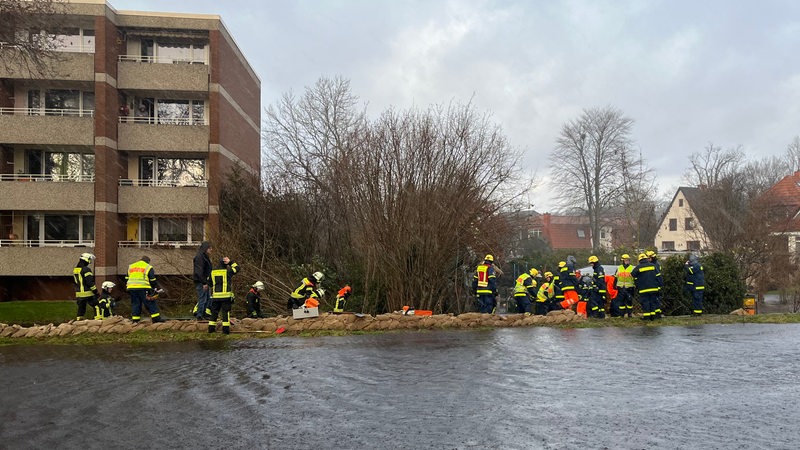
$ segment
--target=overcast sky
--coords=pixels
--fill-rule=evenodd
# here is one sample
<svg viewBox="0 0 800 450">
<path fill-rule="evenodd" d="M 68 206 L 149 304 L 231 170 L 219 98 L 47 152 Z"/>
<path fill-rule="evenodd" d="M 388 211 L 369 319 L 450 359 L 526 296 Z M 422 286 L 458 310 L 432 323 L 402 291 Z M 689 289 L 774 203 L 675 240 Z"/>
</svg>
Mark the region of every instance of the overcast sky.
<svg viewBox="0 0 800 450">
<path fill-rule="evenodd" d="M 526 174 L 539 180 L 542 186 L 529 196 L 536 210 L 547 212 L 554 204 L 547 191 L 548 157 L 562 125 L 588 108 L 614 106 L 634 121 L 632 136 L 648 165 L 656 171 L 660 196 L 671 198 L 689 164 L 688 157 L 711 143 L 726 148 L 741 146 L 750 158 L 782 154 L 800 129 L 800 2 L 789 0 L 734 1 L 631 0 L 619 1 L 587 0 L 546 1 L 340 0 L 269 1 L 217 0 L 109 0 L 117 10 L 130 10 L 219 14 L 261 80 L 263 108 L 274 103 L 285 91 L 301 92 L 321 77 L 339 76 L 351 80 L 351 90 L 365 102 L 372 116 L 391 106 L 403 108 L 472 100 L 478 110 L 490 112 L 514 146 L 524 151 Z"/>
</svg>

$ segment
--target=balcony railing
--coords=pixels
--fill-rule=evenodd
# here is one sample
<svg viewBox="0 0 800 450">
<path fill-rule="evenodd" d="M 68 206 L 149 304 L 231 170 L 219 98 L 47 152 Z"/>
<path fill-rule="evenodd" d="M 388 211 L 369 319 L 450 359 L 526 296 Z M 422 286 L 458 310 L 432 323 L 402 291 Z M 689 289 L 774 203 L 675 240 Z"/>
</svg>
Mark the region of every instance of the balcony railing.
<svg viewBox="0 0 800 450">
<path fill-rule="evenodd" d="M 163 117 L 119 116 L 119 123 L 155 124 L 168 125 L 208 125 L 208 119 L 204 118 L 202 119 Z"/>
<path fill-rule="evenodd" d="M 157 187 L 207 187 L 208 180 L 197 180 L 187 181 L 165 180 L 140 179 L 119 179 L 119 186 Z"/>
<path fill-rule="evenodd" d="M 200 242 L 182 241 L 119 241 L 118 246 L 122 248 L 193 248 L 199 247 Z"/>
<path fill-rule="evenodd" d="M 95 243 L 93 240 L 33 240 L 17 239 L 13 240 L 5 239 L 0 239 L 0 247 L 16 246 L 21 247 L 94 247 Z"/>
<path fill-rule="evenodd" d="M 16 115 L 39 116 L 59 116 L 82 117 L 93 117 L 94 113 L 94 110 L 84 109 L 67 109 L 45 108 L 22 108 L 0 107 L 0 115 Z"/>
<path fill-rule="evenodd" d="M 85 174 L 77 175 L 73 174 L 69 175 L 65 174 L 50 174 L 46 175 L 36 174 L 27 174 L 19 173 L 17 174 L 0 174 L 0 181 L 21 181 L 44 182 L 94 182 L 95 178 L 94 174 Z"/>
<path fill-rule="evenodd" d="M 127 55 L 119 55 L 119 62 L 135 62 L 163 64 L 202 64 L 206 65 L 208 63 L 204 59 L 194 58 L 179 58 L 165 57 L 149 56 Z"/>
</svg>

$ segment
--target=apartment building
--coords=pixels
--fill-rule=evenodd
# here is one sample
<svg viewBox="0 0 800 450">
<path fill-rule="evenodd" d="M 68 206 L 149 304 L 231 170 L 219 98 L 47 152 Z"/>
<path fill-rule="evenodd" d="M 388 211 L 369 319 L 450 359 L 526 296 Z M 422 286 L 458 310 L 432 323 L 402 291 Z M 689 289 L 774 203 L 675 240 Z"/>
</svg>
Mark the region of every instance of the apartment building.
<svg viewBox="0 0 800 450">
<path fill-rule="evenodd" d="M 19 67 L 0 70 L 0 300 L 63 299 L 73 298 L 72 271 L 82 251 L 96 254 L 95 271 L 98 280 L 122 281 L 128 265 L 147 253 L 160 277 L 180 277 L 192 274 L 192 258 L 199 243 L 218 230 L 220 189 L 227 172 L 236 165 L 256 174 L 260 171 L 260 81 L 218 16 L 120 11 L 102 0 L 79 0 L 68 3 L 67 28 L 59 28 L 59 55 L 45 78 Z M 0 46 L 0 57 L 16 49 Z"/>
</svg>

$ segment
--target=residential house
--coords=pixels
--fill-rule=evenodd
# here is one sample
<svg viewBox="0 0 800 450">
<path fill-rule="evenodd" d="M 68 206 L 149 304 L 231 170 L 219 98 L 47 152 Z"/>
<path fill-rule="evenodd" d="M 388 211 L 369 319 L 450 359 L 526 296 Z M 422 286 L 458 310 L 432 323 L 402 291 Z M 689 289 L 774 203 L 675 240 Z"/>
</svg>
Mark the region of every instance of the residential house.
<svg viewBox="0 0 800 450">
<path fill-rule="evenodd" d="M 672 251 L 679 252 L 704 250 L 709 247 L 705 232 L 703 230 L 702 221 L 704 210 L 698 207 L 693 209 L 693 205 L 701 205 L 699 197 L 703 188 L 685 187 L 679 187 L 661 219 L 654 241 L 654 247 L 663 251 Z"/>
<path fill-rule="evenodd" d="M 765 218 L 763 222 L 767 231 L 776 236 L 783 236 L 786 240 L 786 248 L 790 254 L 800 255 L 800 171 L 785 177 L 761 195 L 755 203 L 757 214 Z"/>
<path fill-rule="evenodd" d="M 525 228 L 529 238 L 539 238 L 548 244 L 552 250 L 569 250 L 592 249 L 593 238 L 588 216 L 553 215 L 549 213 L 541 214 L 534 212 L 525 216 Z M 603 226 L 599 237 L 600 247 L 607 250 L 612 250 L 612 233 L 611 227 Z"/>
<path fill-rule="evenodd" d="M 31 73 L 21 66 L 0 69 L 0 239 L 0 300 L 73 298 L 72 271 L 82 251 L 96 254 L 95 273 L 99 282 L 107 279 L 121 282 L 129 265 L 147 253 L 160 278 L 192 274 L 192 258 L 199 243 L 218 229 L 221 185 L 227 173 L 236 165 L 254 174 L 260 173 L 260 81 L 218 15 L 118 11 L 103 0 L 76 0 L 67 2 L 66 28 L 58 28 L 61 57 L 53 60 L 46 76 Z M 0 57 L 17 49 L 0 46 Z"/>
</svg>

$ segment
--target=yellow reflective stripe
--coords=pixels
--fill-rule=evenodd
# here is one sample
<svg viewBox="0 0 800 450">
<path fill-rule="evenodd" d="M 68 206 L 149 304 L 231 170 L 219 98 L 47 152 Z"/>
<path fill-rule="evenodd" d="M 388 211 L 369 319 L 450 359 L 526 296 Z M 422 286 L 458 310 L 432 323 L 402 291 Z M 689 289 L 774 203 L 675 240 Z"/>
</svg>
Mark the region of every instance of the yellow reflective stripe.
<svg viewBox="0 0 800 450">
<path fill-rule="evenodd" d="M 660 289 L 656 287 L 655 288 L 651 288 L 639 290 L 640 293 L 643 293 L 656 292 Z"/>
</svg>

